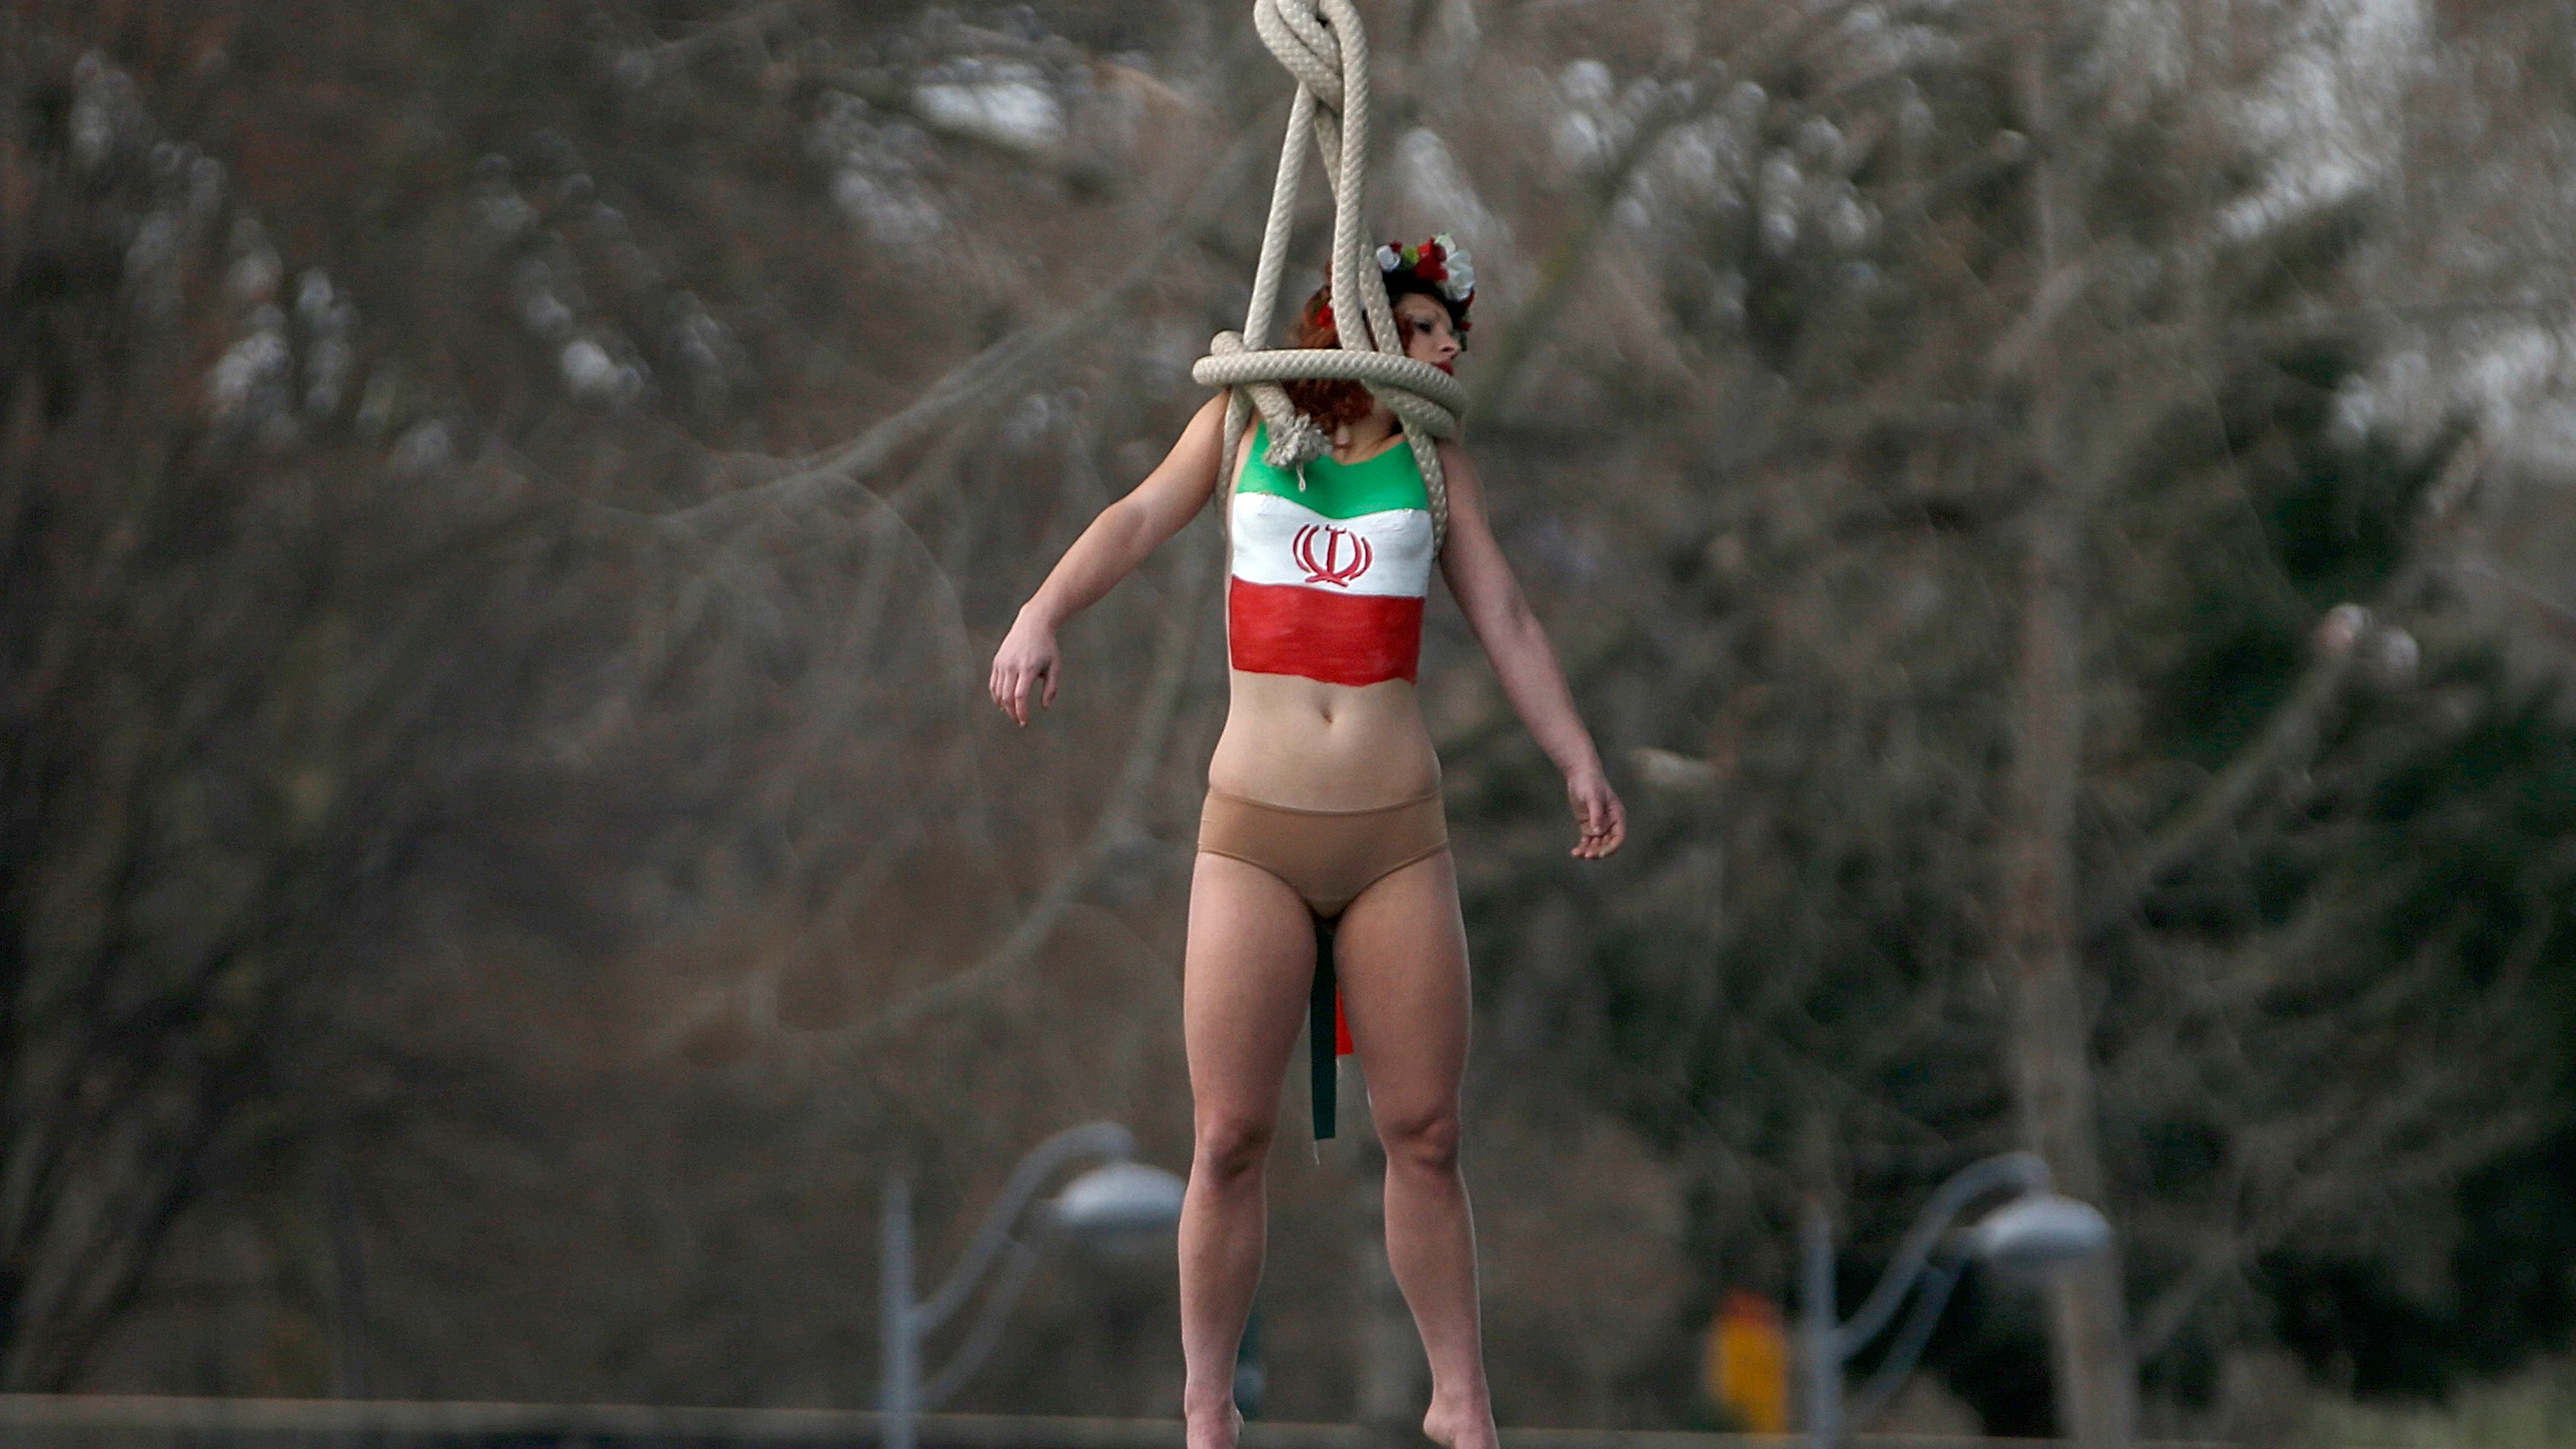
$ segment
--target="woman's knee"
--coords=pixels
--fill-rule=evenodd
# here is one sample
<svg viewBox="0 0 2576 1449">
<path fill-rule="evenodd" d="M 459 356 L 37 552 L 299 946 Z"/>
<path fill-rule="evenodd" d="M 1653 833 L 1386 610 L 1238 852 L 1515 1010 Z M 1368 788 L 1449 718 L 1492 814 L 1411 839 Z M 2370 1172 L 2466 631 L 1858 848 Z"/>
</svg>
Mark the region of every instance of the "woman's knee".
<svg viewBox="0 0 2576 1449">
<path fill-rule="evenodd" d="M 1276 1129 L 1276 1116 L 1242 1112 L 1202 1111 L 1197 1118 L 1193 1162 L 1195 1171 L 1206 1173 L 1221 1181 L 1232 1181 L 1258 1170 L 1266 1160 Z"/>
<path fill-rule="evenodd" d="M 1439 1108 L 1416 1112 L 1399 1112 L 1382 1116 L 1376 1125 L 1390 1164 L 1437 1172 L 1454 1171 L 1458 1160 L 1461 1134 L 1460 1120 L 1454 1106 L 1443 1105 Z"/>
</svg>

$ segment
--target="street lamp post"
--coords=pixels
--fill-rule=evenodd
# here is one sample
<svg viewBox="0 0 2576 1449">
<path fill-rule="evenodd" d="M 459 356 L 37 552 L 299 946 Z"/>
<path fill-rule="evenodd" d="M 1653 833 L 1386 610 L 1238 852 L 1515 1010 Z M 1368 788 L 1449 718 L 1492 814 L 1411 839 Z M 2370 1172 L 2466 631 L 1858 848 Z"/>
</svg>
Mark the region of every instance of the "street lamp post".
<svg viewBox="0 0 2576 1449">
<path fill-rule="evenodd" d="M 1813 1449 L 1840 1449 L 1845 1435 L 1843 1367 L 1847 1361 L 1886 1328 L 1909 1293 L 1921 1286 L 1913 1308 L 1862 1394 L 1854 1419 L 1865 1422 L 1890 1400 L 1918 1359 L 1960 1273 L 1971 1258 L 2010 1268 L 2035 1269 L 2092 1255 L 2109 1245 L 2110 1227 L 2090 1205 L 2052 1192 L 2049 1169 L 2034 1153 L 2014 1152 L 1984 1159 L 1963 1169 L 1938 1187 L 1901 1244 L 1895 1259 L 1863 1304 L 1847 1323 L 1835 1323 L 1836 1286 L 1831 1221 L 1821 1203 L 1810 1198 L 1801 1227 L 1801 1385 L 1806 1429 Z M 1953 1239 L 1949 1225 L 1976 1199 L 2002 1188 L 2018 1189 L 2018 1197 Z"/>
<path fill-rule="evenodd" d="M 1040 1253 L 1013 1233 L 1012 1229 L 1045 1180 L 1066 1163 L 1090 1157 L 1107 1161 L 1072 1181 L 1049 1206 L 1045 1227 L 1080 1239 L 1106 1241 L 1164 1231 L 1177 1223 L 1184 1184 L 1172 1174 L 1132 1161 L 1133 1135 L 1117 1123 L 1097 1122 L 1068 1129 L 1043 1142 L 1018 1163 L 955 1269 L 927 1300 L 914 1301 L 914 1239 L 909 1180 L 898 1173 L 885 1183 L 881 1224 L 882 1281 L 881 1310 L 882 1378 L 880 1394 L 885 1449 L 918 1449 L 918 1417 L 960 1387 L 987 1358 Z M 921 1342 L 963 1306 L 998 1260 L 1002 1259 L 1001 1278 L 957 1353 L 936 1376 L 924 1381 Z"/>
</svg>

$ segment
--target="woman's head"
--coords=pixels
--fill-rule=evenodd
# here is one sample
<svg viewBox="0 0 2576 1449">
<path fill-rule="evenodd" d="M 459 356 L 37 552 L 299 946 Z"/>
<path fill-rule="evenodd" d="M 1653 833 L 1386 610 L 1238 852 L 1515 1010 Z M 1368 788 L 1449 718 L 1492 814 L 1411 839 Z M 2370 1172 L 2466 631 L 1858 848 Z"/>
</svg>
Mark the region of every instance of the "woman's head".
<svg viewBox="0 0 2576 1449">
<path fill-rule="evenodd" d="M 1449 371 L 1457 354 L 1465 349 L 1469 306 L 1473 299 L 1473 273 L 1464 251 L 1443 234 L 1415 247 L 1381 246 L 1376 257 L 1406 354 Z M 1362 385 L 1333 379 L 1284 382 L 1291 404 L 1329 432 L 1367 417 L 1375 403 Z M 1288 343 L 1299 348 L 1335 348 L 1341 342 L 1326 286 L 1306 301 Z"/>
</svg>

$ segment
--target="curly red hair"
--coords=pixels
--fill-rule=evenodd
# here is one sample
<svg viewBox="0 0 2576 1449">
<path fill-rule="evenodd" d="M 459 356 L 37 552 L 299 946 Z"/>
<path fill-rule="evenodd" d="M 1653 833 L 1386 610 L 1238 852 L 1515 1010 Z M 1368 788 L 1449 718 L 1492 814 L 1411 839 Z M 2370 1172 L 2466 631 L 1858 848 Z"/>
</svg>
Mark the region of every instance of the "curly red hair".
<svg viewBox="0 0 2576 1449">
<path fill-rule="evenodd" d="M 1281 384 L 1294 408 L 1311 419 L 1328 435 L 1345 426 L 1356 424 L 1368 415 L 1372 405 L 1371 395 L 1359 383 L 1337 380 L 1290 380 Z M 1294 348 L 1335 349 L 1341 344 L 1330 305 L 1328 288 L 1319 288 L 1301 310 L 1288 344 Z"/>
<path fill-rule="evenodd" d="M 1372 397 L 1360 383 L 1336 380 L 1292 380 L 1281 384 L 1292 405 L 1328 434 L 1364 419 L 1371 410 Z M 1341 346 L 1326 287 L 1320 288 L 1304 304 L 1287 344 L 1292 347 L 1329 349 Z M 1418 282 L 1407 272 L 1386 275 L 1390 305 L 1397 298 L 1414 292 L 1431 297 L 1447 310 L 1463 345 L 1467 325 L 1464 305 L 1445 297 L 1428 284 Z M 1400 312 L 1396 318 L 1399 337 L 1408 345 L 1412 335 L 1411 325 Z"/>
</svg>

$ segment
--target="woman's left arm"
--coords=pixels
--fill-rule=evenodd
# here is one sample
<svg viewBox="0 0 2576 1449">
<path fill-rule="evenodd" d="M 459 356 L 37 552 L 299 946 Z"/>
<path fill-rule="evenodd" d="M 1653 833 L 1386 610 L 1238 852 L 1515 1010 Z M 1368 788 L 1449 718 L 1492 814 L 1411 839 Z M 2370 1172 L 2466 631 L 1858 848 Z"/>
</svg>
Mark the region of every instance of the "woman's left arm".
<svg viewBox="0 0 2576 1449">
<path fill-rule="evenodd" d="M 1569 800 L 1582 836 L 1571 854 L 1593 860 L 1617 851 L 1625 836 L 1624 807 L 1607 779 L 1594 743 L 1576 709 L 1553 650 L 1492 534 L 1480 480 L 1462 450 L 1445 442 L 1438 447 L 1447 489 L 1449 516 L 1443 568 L 1449 587 L 1494 666 L 1506 695 L 1539 745 L 1565 775 Z"/>
</svg>

